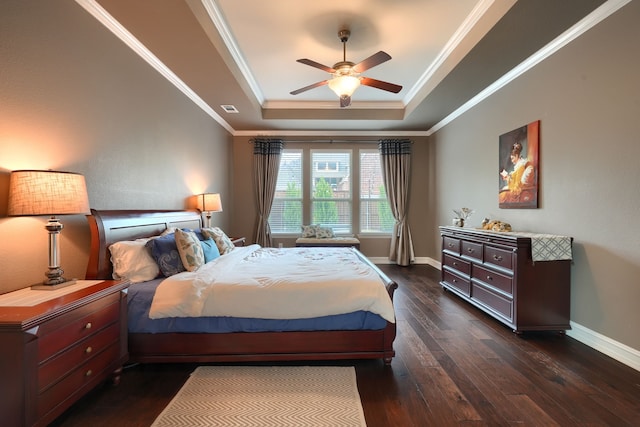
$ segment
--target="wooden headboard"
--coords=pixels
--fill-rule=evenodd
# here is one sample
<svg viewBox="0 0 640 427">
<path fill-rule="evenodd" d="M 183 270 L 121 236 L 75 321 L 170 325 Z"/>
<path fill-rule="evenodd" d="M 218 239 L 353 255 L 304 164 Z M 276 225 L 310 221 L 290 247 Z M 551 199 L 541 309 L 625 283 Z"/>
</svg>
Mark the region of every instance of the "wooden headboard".
<svg viewBox="0 0 640 427">
<path fill-rule="evenodd" d="M 130 240 L 157 235 L 171 227 L 196 229 L 202 227 L 202 218 L 200 212 L 196 210 L 175 211 L 131 210 L 99 210 L 91 209 L 91 215 L 87 215 L 91 233 L 91 245 L 89 261 L 86 274 L 86 279 L 112 279 L 112 266 L 110 258 L 109 246 L 117 241 Z"/>
</svg>

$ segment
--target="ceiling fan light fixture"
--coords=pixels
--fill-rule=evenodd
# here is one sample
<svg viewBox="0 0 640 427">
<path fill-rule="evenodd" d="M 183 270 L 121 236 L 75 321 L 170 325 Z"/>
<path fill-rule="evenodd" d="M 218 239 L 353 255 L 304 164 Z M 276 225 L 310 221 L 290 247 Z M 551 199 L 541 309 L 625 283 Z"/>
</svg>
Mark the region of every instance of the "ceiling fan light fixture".
<svg viewBox="0 0 640 427">
<path fill-rule="evenodd" d="M 347 75 L 340 75 L 342 76 L 337 76 L 328 81 L 328 85 L 330 89 L 340 97 L 346 96 L 350 97 L 360 85 L 360 78 L 355 76 Z"/>
</svg>

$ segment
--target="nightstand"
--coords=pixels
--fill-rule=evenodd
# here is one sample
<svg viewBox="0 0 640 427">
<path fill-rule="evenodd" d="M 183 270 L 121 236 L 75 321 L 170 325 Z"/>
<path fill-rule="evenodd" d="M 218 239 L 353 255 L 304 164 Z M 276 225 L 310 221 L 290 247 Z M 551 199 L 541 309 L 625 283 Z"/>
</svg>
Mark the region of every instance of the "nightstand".
<svg viewBox="0 0 640 427">
<path fill-rule="evenodd" d="M 109 377 L 117 384 L 122 366 L 127 359 L 126 283 L 117 281 L 81 280 L 74 285 L 53 291 L 24 289 L 0 296 L 0 410 L 3 426 L 44 426 L 48 424 L 89 391 Z"/>
<path fill-rule="evenodd" d="M 232 242 L 236 247 L 240 247 L 245 246 L 246 242 L 246 238 L 244 237 L 230 237 L 230 239 Z"/>
</svg>

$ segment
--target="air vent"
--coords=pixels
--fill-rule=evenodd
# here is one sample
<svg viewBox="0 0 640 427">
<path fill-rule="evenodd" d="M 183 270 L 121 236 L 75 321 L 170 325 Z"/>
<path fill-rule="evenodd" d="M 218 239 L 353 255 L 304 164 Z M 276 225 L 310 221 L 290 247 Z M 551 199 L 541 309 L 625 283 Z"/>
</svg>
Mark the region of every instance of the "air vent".
<svg viewBox="0 0 640 427">
<path fill-rule="evenodd" d="M 222 108 L 225 112 L 230 113 L 239 113 L 238 109 L 233 105 L 221 105 Z"/>
</svg>

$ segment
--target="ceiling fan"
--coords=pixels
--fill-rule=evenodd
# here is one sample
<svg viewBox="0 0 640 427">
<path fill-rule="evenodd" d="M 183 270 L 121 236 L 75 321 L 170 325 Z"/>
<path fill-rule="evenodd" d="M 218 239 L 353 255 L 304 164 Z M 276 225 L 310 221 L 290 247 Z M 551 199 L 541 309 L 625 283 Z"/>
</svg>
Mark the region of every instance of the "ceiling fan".
<svg viewBox="0 0 640 427">
<path fill-rule="evenodd" d="M 390 92 L 397 93 L 402 89 L 402 86 L 366 77 L 359 75 L 363 72 L 371 68 L 391 59 L 390 55 L 383 51 L 378 52 L 357 64 L 346 60 L 346 43 L 351 35 L 349 30 L 343 29 L 338 32 L 338 36 L 343 44 L 343 60 L 334 64 L 332 68 L 306 58 L 298 59 L 297 62 L 317 68 L 332 74 L 333 77 L 290 92 L 291 95 L 296 95 L 314 88 L 326 85 L 338 95 L 340 99 L 340 107 L 348 107 L 351 103 L 351 97 L 354 92 L 361 84 Z"/>
</svg>

